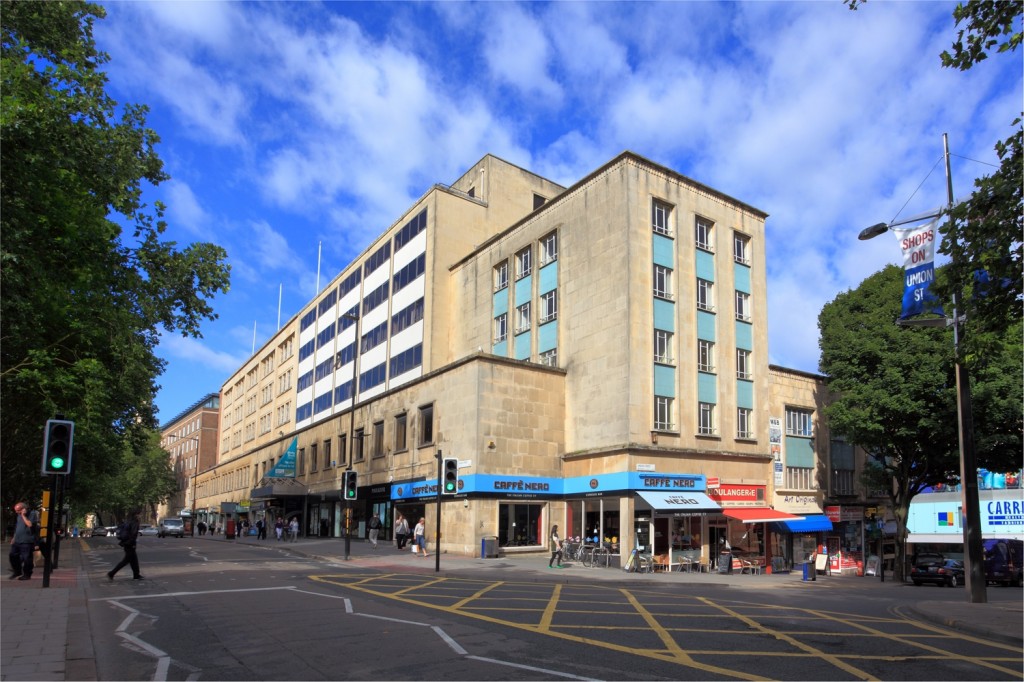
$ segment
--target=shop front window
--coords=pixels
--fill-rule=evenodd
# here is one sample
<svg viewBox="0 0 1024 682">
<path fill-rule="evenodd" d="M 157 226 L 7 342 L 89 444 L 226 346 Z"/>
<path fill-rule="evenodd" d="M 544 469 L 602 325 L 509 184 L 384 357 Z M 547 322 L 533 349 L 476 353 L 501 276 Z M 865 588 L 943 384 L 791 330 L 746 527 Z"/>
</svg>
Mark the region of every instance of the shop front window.
<svg viewBox="0 0 1024 682">
<path fill-rule="evenodd" d="M 498 536 L 499 546 L 535 546 L 543 544 L 546 534 L 542 526 L 545 503 L 525 504 L 516 504 L 508 503 L 499 505 L 499 523 Z"/>
</svg>

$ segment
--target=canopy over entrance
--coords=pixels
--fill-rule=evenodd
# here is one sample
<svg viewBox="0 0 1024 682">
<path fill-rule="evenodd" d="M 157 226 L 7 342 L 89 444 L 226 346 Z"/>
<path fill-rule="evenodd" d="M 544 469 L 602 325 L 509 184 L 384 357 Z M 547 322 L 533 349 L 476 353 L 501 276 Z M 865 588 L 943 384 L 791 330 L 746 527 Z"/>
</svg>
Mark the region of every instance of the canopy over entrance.
<svg viewBox="0 0 1024 682">
<path fill-rule="evenodd" d="M 647 503 L 655 513 L 721 513 L 721 507 L 704 493 L 696 492 L 675 492 L 637 491 L 637 495 Z"/>
<path fill-rule="evenodd" d="M 723 510 L 723 514 L 728 517 L 747 523 L 761 523 L 781 521 L 795 521 L 802 520 L 802 517 L 765 507 L 744 507 L 740 508 L 728 508 Z"/>
</svg>

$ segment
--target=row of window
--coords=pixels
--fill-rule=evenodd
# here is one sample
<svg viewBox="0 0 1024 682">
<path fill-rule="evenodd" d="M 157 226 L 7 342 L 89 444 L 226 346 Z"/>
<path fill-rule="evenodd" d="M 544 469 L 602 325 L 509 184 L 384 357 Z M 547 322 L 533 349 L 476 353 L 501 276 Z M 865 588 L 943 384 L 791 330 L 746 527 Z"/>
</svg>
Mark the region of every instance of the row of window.
<svg viewBox="0 0 1024 682">
<path fill-rule="evenodd" d="M 538 319 L 538 324 L 544 324 L 557 318 L 558 311 L 557 300 L 557 289 L 540 295 L 539 301 L 540 315 Z M 529 302 L 516 307 L 515 333 L 522 333 L 529 330 L 531 325 L 531 306 Z M 502 313 L 494 318 L 494 343 L 499 343 L 507 338 L 508 332 L 508 313 Z"/>
<path fill-rule="evenodd" d="M 296 455 L 296 476 L 306 475 L 307 463 L 309 473 L 347 465 L 349 452 L 347 434 L 338 435 L 337 455 L 333 456 L 332 439 L 327 439 L 319 443 L 310 444 L 308 461 L 306 455 L 306 448 L 299 448 Z M 367 449 L 373 458 L 382 457 L 387 453 L 384 420 L 379 420 L 372 423 L 369 447 L 364 449 L 364 443 L 366 436 L 364 428 L 355 429 L 352 435 L 352 462 L 363 461 Z M 434 442 L 433 405 L 419 407 L 419 431 L 417 441 L 417 447 L 431 446 Z M 401 452 L 408 449 L 408 414 L 404 411 L 393 418 L 392 441 L 391 452 Z M 273 461 L 263 463 L 264 476 L 267 469 L 273 467 Z"/>
<path fill-rule="evenodd" d="M 312 308 L 300 318 L 300 332 L 314 324 L 318 316 L 326 313 L 341 299 L 358 286 L 364 277 L 369 275 L 387 262 L 392 252 L 392 241 L 384 244 L 366 260 L 362 268 L 357 268 L 339 284 L 338 288 L 332 290 Z M 393 240 L 395 253 L 426 228 L 427 213 L 425 208 L 396 232 Z M 425 256 L 421 255 L 394 275 L 394 290 L 398 291 L 421 274 L 425 267 Z M 364 299 L 364 312 L 372 309 L 376 304 L 368 305 L 368 301 Z M 384 298 L 387 298 L 387 286 L 384 285 Z M 369 296 L 379 296 L 378 290 Z"/>
<path fill-rule="evenodd" d="M 670 301 L 674 300 L 673 269 L 662 265 L 653 264 L 653 293 L 656 298 Z M 701 278 L 697 278 L 696 295 L 696 306 L 700 311 L 715 312 L 714 297 L 714 282 Z M 736 319 L 748 322 L 752 320 L 752 310 L 750 294 L 742 291 L 736 290 L 734 294 L 734 312 Z"/>
<path fill-rule="evenodd" d="M 812 437 L 813 412 L 794 408 L 786 408 L 786 436 Z M 675 411 L 674 398 L 656 395 L 654 400 L 655 430 L 670 431 L 677 431 L 673 418 Z M 719 434 L 716 422 L 716 404 L 698 401 L 697 406 L 697 434 L 711 436 Z M 736 439 L 750 439 L 754 437 L 753 410 L 739 406 L 736 410 Z"/>
<path fill-rule="evenodd" d="M 652 228 L 653 232 L 669 237 L 675 236 L 672 226 L 674 216 L 674 206 L 663 201 L 655 199 L 652 202 Z M 701 216 L 696 216 L 694 222 L 694 242 L 697 248 L 714 253 L 714 222 Z M 736 262 L 746 265 L 750 265 L 750 237 L 734 230 L 733 235 L 733 257 Z"/>
<path fill-rule="evenodd" d="M 394 377 L 422 366 L 422 344 L 418 344 L 390 358 L 389 363 L 381 363 L 359 374 L 359 391 L 371 390 L 385 381 L 390 369 L 390 375 Z M 311 414 L 308 409 L 309 403 L 299 407 L 296 412 L 296 420 L 301 421 L 309 416 L 320 413 L 351 398 L 353 394 L 353 383 L 351 380 L 336 387 L 333 392 L 328 391 L 313 399 Z M 316 371 L 319 380 L 322 367 L 324 376 L 328 376 L 336 360 L 330 359 L 320 365 Z M 310 372 L 299 378 L 299 390 L 312 386 L 314 373 Z"/>
<path fill-rule="evenodd" d="M 674 347 L 674 333 L 666 331 L 655 329 L 654 336 L 654 361 L 659 364 L 674 365 L 675 362 L 672 351 Z M 712 340 L 697 339 L 697 366 L 699 371 L 709 373 L 716 373 L 715 352 L 716 345 Z M 735 359 L 736 363 L 736 375 L 738 379 L 749 380 L 753 379 L 752 368 L 751 351 L 744 349 L 736 349 Z"/>
<path fill-rule="evenodd" d="M 558 239 L 555 231 L 539 239 L 538 246 L 540 257 L 539 265 L 542 267 L 558 259 Z M 533 267 L 533 245 L 526 247 L 515 253 L 513 260 L 515 264 L 515 279 L 519 280 L 531 274 Z M 509 282 L 509 265 L 507 261 L 503 261 L 494 267 L 493 272 L 494 291 L 499 291 L 506 288 Z"/>
</svg>

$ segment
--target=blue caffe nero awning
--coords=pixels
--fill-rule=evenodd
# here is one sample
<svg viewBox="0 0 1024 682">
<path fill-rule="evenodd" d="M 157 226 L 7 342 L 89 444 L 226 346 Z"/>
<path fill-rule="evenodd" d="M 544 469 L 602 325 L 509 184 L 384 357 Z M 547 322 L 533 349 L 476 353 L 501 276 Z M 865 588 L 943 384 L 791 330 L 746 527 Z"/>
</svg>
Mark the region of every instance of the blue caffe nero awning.
<svg viewBox="0 0 1024 682">
<path fill-rule="evenodd" d="M 778 532 L 799 533 L 806 533 L 822 531 L 831 531 L 833 527 L 832 523 L 827 516 L 819 514 L 820 515 L 807 515 L 802 520 L 782 521 L 773 523 L 774 530 Z"/>
</svg>

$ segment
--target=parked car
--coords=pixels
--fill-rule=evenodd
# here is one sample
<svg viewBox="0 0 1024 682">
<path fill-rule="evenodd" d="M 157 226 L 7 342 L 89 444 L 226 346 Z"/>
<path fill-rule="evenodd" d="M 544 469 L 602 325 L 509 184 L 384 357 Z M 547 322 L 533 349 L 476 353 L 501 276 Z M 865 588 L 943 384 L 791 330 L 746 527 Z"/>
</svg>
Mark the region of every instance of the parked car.
<svg viewBox="0 0 1024 682">
<path fill-rule="evenodd" d="M 116 536 L 116 533 L 118 526 L 114 525 L 115 526 L 108 526 L 104 527 L 106 537 L 112 537 Z"/>
<path fill-rule="evenodd" d="M 143 524 L 139 526 L 139 535 L 150 536 L 157 536 L 160 530 L 155 526 L 148 524 Z"/>
<path fill-rule="evenodd" d="M 917 560 L 912 568 L 910 577 L 914 585 L 920 586 L 925 583 L 934 583 L 941 586 L 955 587 L 964 583 L 964 566 L 962 562 L 952 559 L 947 559 L 938 555 L 925 555 Z"/>
<path fill-rule="evenodd" d="M 175 536 L 179 538 L 184 538 L 184 522 L 182 518 L 177 517 L 161 519 L 157 536 L 161 538 L 169 536 Z"/>
<path fill-rule="evenodd" d="M 1024 586 L 1024 574 L 1021 569 L 1024 564 L 1024 543 L 1020 540 L 989 539 L 984 541 L 984 565 L 986 582 L 996 583 L 1008 586 Z"/>
</svg>

